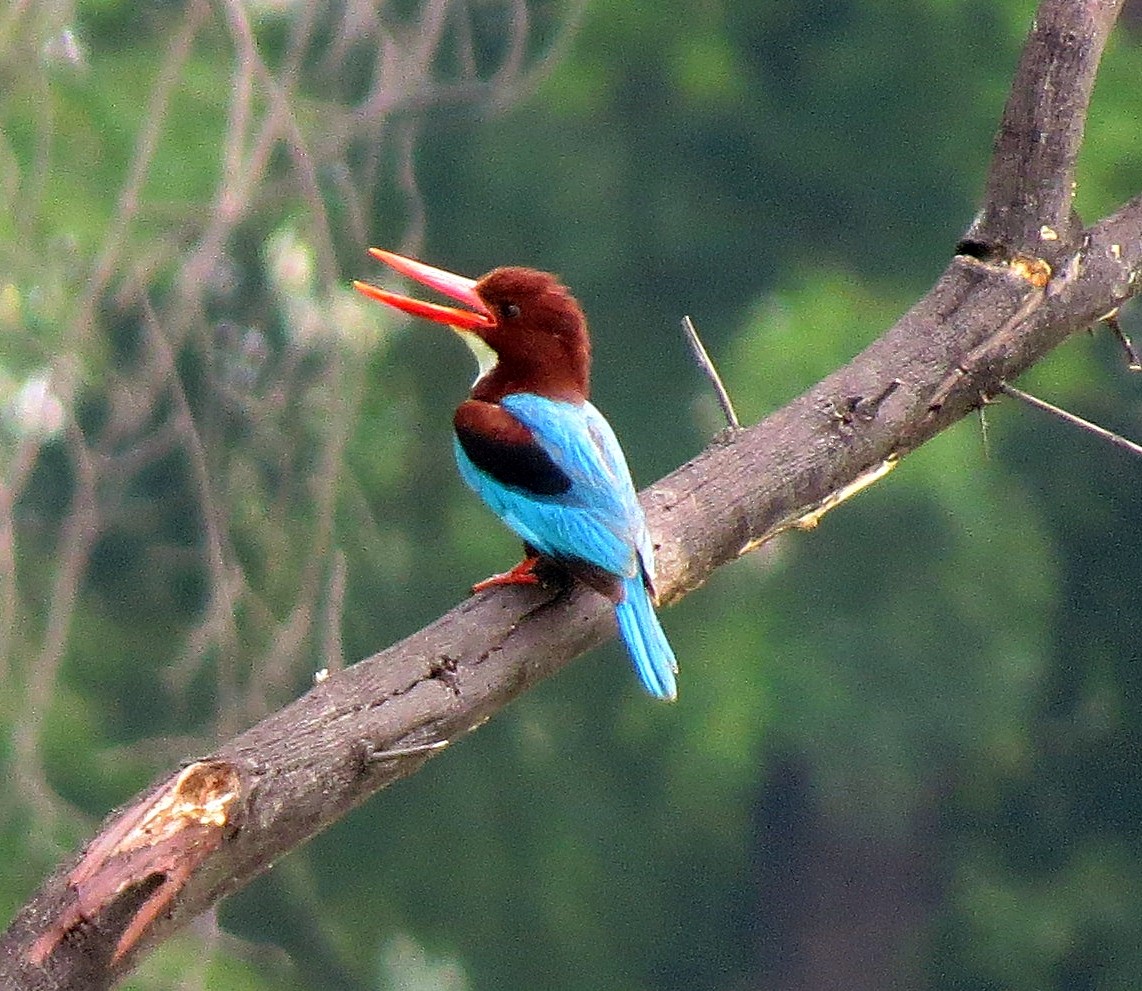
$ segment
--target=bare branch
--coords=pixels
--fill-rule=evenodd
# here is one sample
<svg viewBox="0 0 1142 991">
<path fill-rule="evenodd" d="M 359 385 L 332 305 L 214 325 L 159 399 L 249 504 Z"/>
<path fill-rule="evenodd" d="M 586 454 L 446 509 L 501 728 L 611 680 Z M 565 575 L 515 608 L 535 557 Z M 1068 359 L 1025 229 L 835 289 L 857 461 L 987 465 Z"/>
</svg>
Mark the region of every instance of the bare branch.
<svg viewBox="0 0 1142 991">
<path fill-rule="evenodd" d="M 740 428 L 740 422 L 728 393 L 689 315 L 682 317 L 681 325 L 693 355 L 700 368 L 709 380 L 713 388 L 729 428 L 734 429 Z"/>
<path fill-rule="evenodd" d="M 1040 399 L 1003 381 L 999 387 L 1001 392 L 1032 407 L 1048 413 L 1066 422 L 1105 440 L 1135 455 L 1142 455 L 1142 446 L 1119 435 L 1055 405 Z"/>
<path fill-rule="evenodd" d="M 1103 49 L 1123 0 L 1072 0 L 1040 4 L 1022 54 L 998 132 L 982 210 L 965 239 L 985 251 L 1008 260 L 1020 253 L 1052 263 L 1074 251 L 1082 224 L 1072 213 L 1075 162 L 1083 139 L 1087 109 Z"/>
<path fill-rule="evenodd" d="M 151 94 L 145 125 L 139 135 L 130 173 L 121 193 L 114 220 L 104 240 L 103 247 L 74 322 L 76 330 L 89 326 L 94 309 L 100 296 L 109 284 L 125 242 L 125 232 L 137 213 L 139 195 L 149 171 L 167 115 L 166 109 L 171 100 L 183 66 L 190 56 L 195 38 L 205 19 L 206 0 L 193 0 L 187 7 L 180 29 L 172 40 L 168 55 Z"/>
<path fill-rule="evenodd" d="M 25 796 L 39 807 L 42 822 L 51 822 L 60 809 L 54 795 L 46 787 L 36 743 L 41 725 L 49 710 L 51 697 L 67 645 L 67 634 L 76 610 L 82 576 L 87 568 L 90 552 L 99 530 L 96 495 L 99 478 L 99 462 L 86 447 L 79 426 L 73 422 L 67 425 L 67 438 L 77 483 L 68 520 L 60 537 L 57 567 L 50 600 L 51 604 L 41 650 L 27 668 L 25 696 L 17 711 L 12 735 L 13 769 Z"/>
</svg>

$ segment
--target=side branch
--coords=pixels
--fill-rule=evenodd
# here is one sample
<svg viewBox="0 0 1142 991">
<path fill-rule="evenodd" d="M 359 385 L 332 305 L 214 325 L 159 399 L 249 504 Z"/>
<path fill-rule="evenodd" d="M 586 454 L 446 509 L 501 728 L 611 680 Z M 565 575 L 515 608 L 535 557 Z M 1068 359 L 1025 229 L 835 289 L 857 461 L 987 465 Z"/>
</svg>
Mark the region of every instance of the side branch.
<svg viewBox="0 0 1142 991">
<path fill-rule="evenodd" d="M 1101 55 L 1123 0 L 1068 0 L 1041 4 L 1026 42 L 998 131 L 982 209 L 964 241 L 976 250 L 1009 259 L 1019 254 L 1045 259 L 1052 265 L 1075 249 L 1082 225 L 1072 212 L 1075 163 L 1081 146 L 1088 107 Z"/>
<path fill-rule="evenodd" d="M 1005 382 L 1000 384 L 1000 391 L 1004 394 L 1052 416 L 1083 431 L 1093 435 L 1131 454 L 1142 457 L 1142 446 L 1124 437 L 1074 414 L 1053 404 L 1049 403 Z"/>
</svg>

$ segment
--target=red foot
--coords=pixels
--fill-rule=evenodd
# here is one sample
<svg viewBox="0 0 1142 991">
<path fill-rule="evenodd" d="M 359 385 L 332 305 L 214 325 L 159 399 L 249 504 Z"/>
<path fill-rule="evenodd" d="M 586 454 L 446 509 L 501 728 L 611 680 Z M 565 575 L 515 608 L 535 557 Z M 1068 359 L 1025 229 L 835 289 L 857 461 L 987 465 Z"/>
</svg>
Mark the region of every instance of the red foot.
<svg viewBox="0 0 1142 991">
<path fill-rule="evenodd" d="M 539 561 L 539 556 L 529 556 L 509 571 L 493 575 L 473 585 L 471 590 L 473 594 L 483 591 L 490 588 L 512 585 L 536 585 L 541 584 L 541 579 L 533 572 Z"/>
</svg>

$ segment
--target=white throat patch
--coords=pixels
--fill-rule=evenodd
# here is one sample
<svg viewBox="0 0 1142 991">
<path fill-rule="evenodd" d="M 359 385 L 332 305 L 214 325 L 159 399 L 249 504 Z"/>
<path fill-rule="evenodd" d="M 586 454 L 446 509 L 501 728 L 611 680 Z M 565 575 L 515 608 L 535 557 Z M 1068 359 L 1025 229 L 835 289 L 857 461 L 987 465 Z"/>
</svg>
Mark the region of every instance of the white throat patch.
<svg viewBox="0 0 1142 991">
<path fill-rule="evenodd" d="M 494 369 L 498 363 L 498 355 L 485 341 L 472 331 L 454 328 L 459 335 L 472 352 L 477 360 L 479 370 L 475 381 L 477 382 Z"/>
</svg>

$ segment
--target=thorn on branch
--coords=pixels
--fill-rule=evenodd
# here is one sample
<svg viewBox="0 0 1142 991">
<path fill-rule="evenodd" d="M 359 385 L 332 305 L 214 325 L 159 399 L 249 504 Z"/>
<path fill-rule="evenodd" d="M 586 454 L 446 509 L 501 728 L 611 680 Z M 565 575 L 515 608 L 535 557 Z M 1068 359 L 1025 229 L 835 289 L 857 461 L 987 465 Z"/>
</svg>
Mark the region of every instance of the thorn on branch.
<svg viewBox="0 0 1142 991">
<path fill-rule="evenodd" d="M 989 427 L 986 413 L 987 405 L 986 403 L 979 405 L 978 416 L 980 428 L 980 436 L 982 453 L 985 461 L 990 461 L 990 448 Z"/>
<path fill-rule="evenodd" d="M 433 665 L 430 671 L 430 677 L 438 679 L 458 698 L 461 694 L 459 685 L 458 664 L 458 659 L 444 655 L 438 664 Z"/>
<path fill-rule="evenodd" d="M 735 430 L 740 429 L 740 422 L 727 391 L 714 365 L 707 352 L 690 317 L 686 314 L 681 321 L 683 330 L 696 362 L 712 384 L 720 406 L 730 429 Z"/>
<path fill-rule="evenodd" d="M 1016 388 L 1005 382 L 1000 382 L 999 391 L 1026 404 L 1050 414 L 1068 423 L 1103 439 L 1135 455 L 1142 456 L 1142 446 L 1098 425 Z"/>
<path fill-rule="evenodd" d="M 882 404 L 899 388 L 904 384 L 900 379 L 893 379 L 876 394 L 869 396 L 854 396 L 848 397 L 833 408 L 833 415 L 843 426 L 850 426 L 856 421 L 871 422 L 876 416 Z"/>
<path fill-rule="evenodd" d="M 1127 361 L 1129 370 L 1136 372 L 1142 371 L 1142 361 L 1130 338 L 1122 329 L 1118 319 L 1119 307 L 1115 308 L 1102 317 L 1102 322 L 1107 325 L 1118 340 L 1124 351 Z"/>
</svg>

